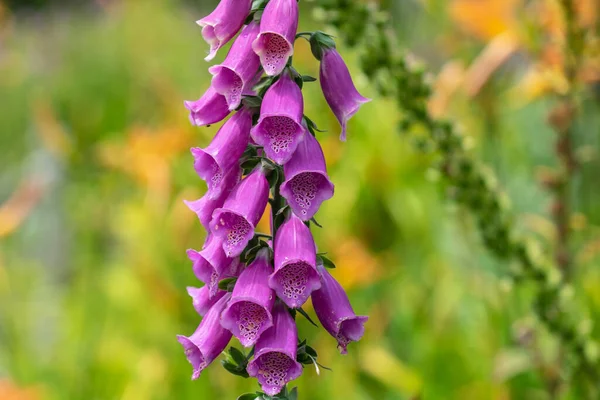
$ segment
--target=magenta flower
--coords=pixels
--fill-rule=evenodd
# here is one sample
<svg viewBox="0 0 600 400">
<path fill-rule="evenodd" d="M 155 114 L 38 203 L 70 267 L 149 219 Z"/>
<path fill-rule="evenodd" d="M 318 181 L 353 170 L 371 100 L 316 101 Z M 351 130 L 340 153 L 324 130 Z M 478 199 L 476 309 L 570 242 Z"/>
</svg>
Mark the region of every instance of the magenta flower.
<svg viewBox="0 0 600 400">
<path fill-rule="evenodd" d="M 192 148 L 191 151 L 195 160 L 194 167 L 198 175 L 207 182 L 209 197 L 214 199 L 219 196 L 223 186 L 221 182 L 226 174 L 233 168 L 238 165 L 239 159 L 246 148 L 249 141 L 249 135 L 252 124 L 252 112 L 246 109 L 243 109 L 232 116 L 220 129 L 211 143 L 205 149 L 197 148 Z"/>
<path fill-rule="evenodd" d="M 221 290 L 217 291 L 215 295 L 211 297 L 209 287 L 205 285 L 201 288 L 191 287 L 187 287 L 187 292 L 192 298 L 194 308 L 200 316 L 204 316 L 212 306 L 222 298 L 228 292 Z"/>
<path fill-rule="evenodd" d="M 241 104 L 242 96 L 245 87 L 254 82 L 260 67 L 260 62 L 259 58 L 252 49 L 252 43 L 256 38 L 259 32 L 259 26 L 257 22 L 253 22 L 244 28 L 233 44 L 226 58 L 220 65 L 216 65 L 209 68 L 209 72 L 213 75 L 212 82 L 212 87 L 219 93 L 225 96 L 229 109 L 234 110 Z"/>
<path fill-rule="evenodd" d="M 280 74 L 288 62 L 289 57 L 293 55 L 295 37 L 298 25 L 298 7 L 297 0 L 270 0 L 265 8 L 261 19 L 260 28 L 260 33 L 253 44 L 253 49 L 260 58 L 260 61 L 267 75 L 272 76 Z"/>
<path fill-rule="evenodd" d="M 278 296 L 288 307 L 297 308 L 303 305 L 313 291 L 321 287 L 319 275 L 316 269 L 316 248 L 309 228 L 296 216 L 292 213 L 289 218 L 278 230 L 275 239 L 274 258 L 275 270 L 269 279 L 269 286 L 274 289 Z"/>
<path fill-rule="evenodd" d="M 230 294 L 226 294 L 209 309 L 196 330 L 191 336 L 187 337 L 179 334 L 177 338 L 184 348 L 187 359 L 192 364 L 193 368 L 192 380 L 197 379 L 201 373 L 227 346 L 232 336 L 232 334 L 221 326 L 219 321 L 222 312 L 230 298 Z"/>
<path fill-rule="evenodd" d="M 222 326 L 231 331 L 240 341 L 243 346 L 248 347 L 254 345 L 263 332 L 272 326 L 273 322 L 271 312 L 276 296 L 268 285 L 269 274 L 273 271 L 269 261 L 268 250 L 264 249 L 257 256 L 254 262 L 242 271 L 236 283 L 228 306 L 223 313 L 221 319 Z"/>
<path fill-rule="evenodd" d="M 247 371 L 250 376 L 257 378 L 264 392 L 270 396 L 277 395 L 287 383 L 299 377 L 302 373 L 302 366 L 296 361 L 298 340 L 295 322 L 283 303 L 277 302 L 273 309 L 273 326 L 264 332 L 256 344 L 254 358 L 248 365 Z"/>
<path fill-rule="evenodd" d="M 216 197 L 211 197 L 210 191 L 205 194 L 202 198 L 194 201 L 190 201 L 184 200 L 184 202 L 198 217 L 203 226 L 208 230 L 212 215 L 215 209 L 221 207 L 233 189 L 239 182 L 241 178 L 241 169 L 235 166 L 229 170 L 219 184 L 216 192 L 219 193 Z"/>
<path fill-rule="evenodd" d="M 199 126 L 204 126 L 213 124 L 222 121 L 230 112 L 227 102 L 224 96 L 218 93 L 211 87 L 210 87 L 198 101 L 184 101 L 184 105 L 190 112 L 189 118 L 192 125 Z"/>
<path fill-rule="evenodd" d="M 252 0 L 221 0 L 219 4 L 212 13 L 196 22 L 202 28 L 202 36 L 209 45 L 210 49 L 209 53 L 205 60 L 209 61 L 213 59 L 219 49 L 233 38 L 237 34 L 250 12 Z"/>
<path fill-rule="evenodd" d="M 341 125 L 342 131 L 340 137 L 342 141 L 346 141 L 346 130 L 348 121 L 360 108 L 365 103 L 372 101 L 362 96 L 357 90 L 353 82 L 349 71 L 344 61 L 335 48 L 329 48 L 324 50 L 320 66 L 320 81 L 322 90 L 326 100 Z"/>
<path fill-rule="evenodd" d="M 304 137 L 305 129 L 302 125 L 303 112 L 304 110 L 302 92 L 287 72 L 282 74 L 278 81 L 266 91 L 261 107 L 259 122 L 253 129 L 251 134 L 256 143 L 263 146 L 267 156 L 279 164 L 284 164 L 289 160 Z"/>
<path fill-rule="evenodd" d="M 325 159 L 323 152 L 316 138 L 306 132 L 304 141 L 299 144 L 298 148 L 291 158 L 284 166 L 284 172 L 286 179 L 281 188 L 281 195 L 286 199 L 292 210 L 298 217 L 304 221 L 310 220 L 315 215 L 323 201 L 330 199 L 334 193 L 334 186 L 327 175 Z"/>
<path fill-rule="evenodd" d="M 192 249 L 187 250 L 188 257 L 193 263 L 193 272 L 199 280 L 205 283 L 209 291 L 209 297 L 216 296 L 219 281 L 225 278 L 236 276 L 239 268 L 239 259 L 235 258 L 228 258 L 223 250 L 220 238 L 214 235 L 209 235 L 203 248 L 200 252 Z"/>
<path fill-rule="evenodd" d="M 222 207 L 215 210 L 210 225 L 211 233 L 222 240 L 222 247 L 228 257 L 236 257 L 240 255 L 253 235 L 255 227 L 265 210 L 269 195 L 269 184 L 262 170 L 257 169 L 241 181 L 233 190 Z"/>
<path fill-rule="evenodd" d="M 347 295 L 342 287 L 329 273 L 325 267 L 318 265 L 317 268 L 321 276 L 322 284 L 321 288 L 313 292 L 311 297 L 314 309 L 317 316 L 323 326 L 338 342 L 338 347 L 343 355 L 347 353 L 347 346 L 350 342 L 360 340 L 364 333 L 364 323 L 368 320 L 368 316 L 357 316 L 354 312 Z"/>
</svg>

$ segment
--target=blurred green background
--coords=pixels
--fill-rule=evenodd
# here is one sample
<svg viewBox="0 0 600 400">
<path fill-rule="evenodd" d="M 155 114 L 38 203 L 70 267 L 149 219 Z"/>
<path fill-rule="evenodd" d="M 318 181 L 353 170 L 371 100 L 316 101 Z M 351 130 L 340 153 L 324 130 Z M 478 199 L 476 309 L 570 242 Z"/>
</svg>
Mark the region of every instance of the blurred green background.
<svg viewBox="0 0 600 400">
<path fill-rule="evenodd" d="M 205 237 L 201 225 L 181 200 L 201 197 L 206 185 L 194 174 L 189 146 L 206 146 L 218 127 L 196 128 L 189 125 L 183 99 L 196 100 L 209 85 L 208 65 L 202 60 L 207 48 L 194 21 L 212 11 L 214 0 L 0 1 L 0 400 L 124 399 L 235 399 L 238 394 L 259 389 L 255 381 L 230 376 L 217 362 L 192 383 L 191 369 L 174 335 L 192 333 L 199 321 L 184 288 L 197 283 L 185 254 L 187 248 L 200 248 Z M 323 206 L 317 217 L 324 228 L 314 233 L 320 251 L 327 251 L 338 267 L 333 273 L 348 290 L 356 311 L 370 316 L 365 338 L 340 357 L 330 336 L 300 319 L 300 335 L 318 350 L 320 362 L 334 372 L 307 369 L 297 383 L 301 399 L 545 399 L 544 374 L 551 373 L 557 356 L 556 344 L 533 318 L 530 307 L 534 287 L 515 286 L 506 276 L 511 266 L 488 256 L 467 213 L 446 201 L 430 163 L 433 157 L 414 150 L 413 136 L 399 134 L 396 129 L 400 114 L 393 102 L 376 97 L 357 65 L 355 54 L 340 44 L 360 91 L 375 98 L 351 121 L 347 143 L 337 141 L 339 129 L 316 84 L 305 84 L 306 114 L 327 132 L 320 135 L 337 195 Z M 489 0 L 391 0 L 380 3 L 392 11 L 400 42 L 426 61 L 436 74 L 432 111 L 459 121 L 475 151 L 496 171 L 515 211 L 517 229 L 536 238 L 549 255 L 556 235 L 548 212 L 549 195 L 535 180 L 557 162 L 553 154 L 554 133 L 546 125 L 547 114 L 563 81 L 555 66 L 561 61 L 553 40 L 562 30 L 551 1 Z M 582 328 L 600 333 L 594 322 L 600 322 L 600 194 L 598 154 L 600 135 L 598 54 L 587 59 L 575 133 L 578 157 L 583 161 L 573 186 L 572 252 L 576 261 L 573 296 L 580 307 Z M 318 66 L 304 40 L 298 42 L 294 59 L 302 73 L 318 76 Z M 301 30 L 324 29 L 315 19 L 314 2 L 302 2 Z M 581 0 L 583 21 L 598 32 L 597 2 Z M 564 398 L 578 398 L 567 390 Z"/>
</svg>

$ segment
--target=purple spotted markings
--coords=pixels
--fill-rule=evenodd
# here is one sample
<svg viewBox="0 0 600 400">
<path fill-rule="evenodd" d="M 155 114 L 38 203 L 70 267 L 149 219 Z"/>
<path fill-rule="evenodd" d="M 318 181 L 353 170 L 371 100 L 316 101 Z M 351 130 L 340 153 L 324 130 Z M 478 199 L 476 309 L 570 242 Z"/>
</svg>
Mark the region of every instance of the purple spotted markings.
<svg viewBox="0 0 600 400">
<path fill-rule="evenodd" d="M 211 183 L 213 186 L 217 186 L 221 181 L 223 178 L 223 174 L 221 169 L 215 161 L 212 166 L 212 172 Z"/>
<path fill-rule="evenodd" d="M 243 85 L 243 81 L 237 73 L 230 69 L 223 67 L 220 71 L 213 83 L 214 86 L 217 91 L 225 96 L 229 105 L 239 105 L 241 100 Z"/>
<path fill-rule="evenodd" d="M 309 272 L 310 266 L 303 262 L 296 262 L 298 263 L 287 264 L 278 274 L 278 280 L 284 290 L 279 294 L 284 296 L 294 303 L 304 300 L 307 284 L 307 279 Z"/>
<path fill-rule="evenodd" d="M 270 352 L 261 356 L 258 362 L 258 379 L 264 389 L 269 392 L 274 393 L 278 393 L 281 388 L 287 383 L 286 379 L 289 371 L 293 366 L 293 360 L 285 354 L 278 352 Z M 268 388 L 272 390 L 267 390 Z"/>
<path fill-rule="evenodd" d="M 287 117 L 270 117 L 265 120 L 265 128 L 269 141 L 269 145 L 273 152 L 277 154 L 281 152 L 287 152 L 290 150 L 290 146 L 293 142 L 297 129 L 296 123 L 291 119 Z"/>
<path fill-rule="evenodd" d="M 290 46 L 286 39 L 277 34 L 271 33 L 264 33 L 264 40 L 266 50 L 263 61 L 263 67 L 268 74 L 272 75 L 281 69 L 282 64 L 287 62 L 288 54 L 289 56 Z"/>
<path fill-rule="evenodd" d="M 234 314 L 237 315 L 236 325 L 239 332 L 237 336 L 242 344 L 247 347 L 255 343 L 258 338 L 263 331 L 268 323 L 269 318 L 264 308 L 258 304 L 248 301 L 242 301 L 232 305 Z"/>
<path fill-rule="evenodd" d="M 301 212 L 303 216 L 307 215 L 317 195 L 318 188 L 326 184 L 326 178 L 320 174 L 316 174 L 308 172 L 304 172 L 294 177 L 291 181 L 291 187 L 294 200 L 298 206 L 302 209 Z"/>
<path fill-rule="evenodd" d="M 221 215 L 216 230 L 223 229 L 227 232 L 222 234 L 224 238 L 223 249 L 228 257 L 230 257 L 234 254 L 239 254 L 239 247 L 244 246 L 248 240 L 247 236 L 253 229 L 249 222 L 243 217 L 234 213 L 229 212 Z"/>
</svg>

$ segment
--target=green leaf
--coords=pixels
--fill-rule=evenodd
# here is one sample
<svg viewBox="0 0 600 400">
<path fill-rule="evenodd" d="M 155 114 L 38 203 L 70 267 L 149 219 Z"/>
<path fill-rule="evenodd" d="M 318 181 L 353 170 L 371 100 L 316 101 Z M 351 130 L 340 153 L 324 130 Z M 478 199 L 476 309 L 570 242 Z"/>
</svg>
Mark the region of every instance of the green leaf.
<svg viewBox="0 0 600 400">
<path fill-rule="evenodd" d="M 319 224 L 315 218 L 314 217 L 310 219 L 310 222 L 314 223 L 317 227 L 322 228 L 323 228 L 323 226 Z"/>
<path fill-rule="evenodd" d="M 243 368 L 232 363 L 225 361 L 221 361 L 222 366 L 229 372 L 234 375 L 243 377 L 248 378 L 249 376 L 245 368 Z"/>
<path fill-rule="evenodd" d="M 237 281 L 237 278 L 227 278 L 222 280 L 221 280 L 218 285 L 219 289 L 227 291 L 232 291 L 236 281 Z"/>
<path fill-rule="evenodd" d="M 316 359 L 318 356 L 316 350 L 313 350 L 315 349 L 307 345 L 305 347 L 305 352 L 311 356 Z"/>
<path fill-rule="evenodd" d="M 323 266 L 330 269 L 335 269 L 336 267 L 336 265 L 328 258 L 322 255 L 318 255 L 317 257 L 317 261 L 322 263 Z"/>
<path fill-rule="evenodd" d="M 319 327 L 310 317 L 302 308 L 297 308 L 296 311 L 306 318 L 310 323 L 316 327 Z"/>
<path fill-rule="evenodd" d="M 288 399 L 289 400 L 297 400 L 298 398 L 298 391 L 297 387 L 295 387 L 289 392 Z"/>
<path fill-rule="evenodd" d="M 247 362 L 246 356 L 238 349 L 234 347 L 230 347 L 229 352 L 229 353 L 234 361 L 239 365 L 237 366 L 246 366 Z"/>
<path fill-rule="evenodd" d="M 254 393 L 247 393 L 238 397 L 237 400 L 255 400 L 259 398 L 261 396 Z"/>
<path fill-rule="evenodd" d="M 242 101 L 247 107 L 260 108 L 262 103 L 262 98 L 258 96 L 243 96 Z"/>
</svg>

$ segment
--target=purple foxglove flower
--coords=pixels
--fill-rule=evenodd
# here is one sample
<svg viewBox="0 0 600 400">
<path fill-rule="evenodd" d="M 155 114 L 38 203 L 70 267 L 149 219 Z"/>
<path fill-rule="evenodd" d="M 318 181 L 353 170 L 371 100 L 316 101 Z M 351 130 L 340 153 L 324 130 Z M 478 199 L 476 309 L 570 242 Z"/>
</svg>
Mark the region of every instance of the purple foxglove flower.
<svg viewBox="0 0 600 400">
<path fill-rule="evenodd" d="M 350 342 L 360 340 L 364 333 L 364 323 L 368 320 L 368 316 L 357 316 L 354 312 L 347 295 L 342 287 L 329 273 L 324 266 L 318 264 L 317 268 L 321 276 L 322 281 L 322 285 L 320 289 L 313 292 L 311 297 L 314 309 L 317 316 L 323 326 L 338 342 L 338 347 L 342 355 L 347 353 L 347 346 Z"/>
<path fill-rule="evenodd" d="M 280 192 L 282 196 L 286 199 L 292 210 L 298 217 L 304 221 L 310 220 L 317 212 L 322 202 L 331 198 L 334 193 L 334 186 L 327 175 L 325 159 L 323 152 L 317 140 L 310 133 L 306 133 L 305 138 L 291 158 L 284 166 L 284 174 L 287 180 L 282 184 Z"/>
<path fill-rule="evenodd" d="M 201 288 L 191 287 L 187 287 L 187 292 L 192 298 L 194 308 L 200 316 L 204 316 L 212 306 L 222 298 L 227 292 L 220 289 L 214 296 L 210 297 L 210 291 L 208 286 L 204 286 Z"/>
<path fill-rule="evenodd" d="M 221 0 L 219 4 L 212 13 L 196 22 L 202 28 L 202 36 L 209 45 L 210 49 L 209 53 L 205 60 L 209 61 L 214 58 L 218 50 L 233 38 L 241 28 L 251 9 L 252 0 Z"/>
<path fill-rule="evenodd" d="M 268 278 L 272 271 L 272 267 L 269 262 L 269 251 L 265 249 L 260 251 L 254 262 L 244 269 L 236 282 L 231 299 L 221 318 L 221 325 L 231 331 L 240 341 L 243 346 L 248 347 L 254 345 L 263 332 L 273 325 L 271 312 L 276 297 L 268 284 Z"/>
<path fill-rule="evenodd" d="M 193 272 L 200 281 L 204 282 L 208 289 L 211 298 L 217 294 L 219 281 L 228 277 L 236 276 L 239 268 L 239 259 L 234 259 L 228 258 L 223 250 L 221 240 L 214 235 L 210 235 L 207 239 L 203 249 L 199 252 L 192 249 L 187 250 L 188 257 L 193 263 Z"/>
<path fill-rule="evenodd" d="M 222 248 L 228 257 L 236 257 L 240 255 L 249 241 L 254 235 L 254 230 L 265 210 L 269 195 L 269 184 L 262 170 L 258 168 L 241 181 L 233 190 L 222 207 L 215 210 L 210 225 L 210 232 L 222 241 Z"/>
<path fill-rule="evenodd" d="M 370 99 L 363 97 L 357 90 L 353 82 L 349 71 L 344 61 L 335 48 L 324 49 L 323 56 L 320 65 L 320 81 L 322 90 L 326 100 L 341 125 L 342 131 L 340 137 L 342 141 L 346 141 L 346 129 L 348 120 L 358 111 L 362 104 L 369 102 Z"/>
<path fill-rule="evenodd" d="M 267 156 L 279 164 L 284 164 L 289 160 L 304 137 L 306 129 L 301 125 L 304 107 L 302 93 L 299 87 L 292 79 L 288 73 L 283 73 L 277 82 L 269 88 L 265 95 L 261 107 L 259 123 L 252 129 L 252 137 L 256 143 L 262 146 Z"/>
<path fill-rule="evenodd" d="M 316 247 L 309 228 L 296 216 L 292 213 L 287 221 L 278 229 L 275 240 L 274 257 L 275 270 L 269 279 L 269 286 L 274 289 L 277 295 L 288 307 L 295 308 L 302 306 L 313 291 L 321 287 L 320 277 L 316 269 Z"/>
<path fill-rule="evenodd" d="M 210 125 L 222 121 L 230 112 L 225 96 L 218 93 L 213 87 L 210 87 L 198 101 L 184 101 L 184 105 L 190 112 L 189 118 L 192 124 L 196 126 L 201 126 Z"/>
<path fill-rule="evenodd" d="M 259 32 L 259 26 L 257 22 L 253 22 L 244 28 L 233 44 L 227 56 L 222 64 L 213 66 L 209 68 L 209 72 L 213 75 L 212 82 L 212 87 L 219 93 L 225 96 L 230 111 L 234 110 L 240 105 L 244 92 L 244 88 L 250 83 L 254 82 L 260 67 L 260 62 L 259 58 L 252 49 L 252 43 L 256 38 Z"/>
<path fill-rule="evenodd" d="M 254 51 L 259 55 L 261 63 L 267 75 L 272 76 L 280 74 L 286 65 L 290 56 L 292 56 L 294 51 L 294 43 L 298 25 L 298 7 L 297 0 L 271 0 L 267 5 L 261 18 L 260 29 L 260 34 L 253 44 Z"/>
<path fill-rule="evenodd" d="M 226 348 L 232 336 L 231 332 L 223 328 L 220 324 L 220 316 L 231 296 L 228 292 L 210 308 L 193 334 L 188 337 L 179 334 L 177 338 L 184 348 L 187 359 L 192 364 L 193 368 L 192 380 L 194 380 L 198 378 L 203 370 Z"/>
<path fill-rule="evenodd" d="M 212 215 L 215 209 L 221 207 L 235 186 L 239 183 L 241 176 L 241 169 L 235 166 L 229 170 L 219 184 L 217 191 L 219 195 L 215 197 L 211 197 L 211 193 L 207 192 L 202 198 L 194 201 L 188 201 L 184 200 L 184 202 L 198 217 L 204 227 L 209 231 L 209 224 L 212 218 Z"/>
<path fill-rule="evenodd" d="M 198 175 L 207 182 L 209 193 L 209 197 L 214 199 L 219 196 L 223 185 L 220 184 L 226 174 L 238 164 L 239 159 L 246 148 L 249 141 L 249 135 L 252 124 L 252 111 L 243 109 L 232 116 L 221 128 L 217 133 L 212 142 L 205 149 L 197 148 L 192 148 L 191 151 L 195 160 L 194 167 Z"/>
<path fill-rule="evenodd" d="M 282 302 L 276 302 L 273 311 L 273 326 L 263 333 L 256 344 L 254 358 L 248 365 L 247 371 L 250 376 L 257 378 L 264 392 L 270 396 L 277 395 L 287 383 L 299 377 L 302 373 L 302 366 L 296 361 L 298 340 L 295 322 Z"/>
</svg>

